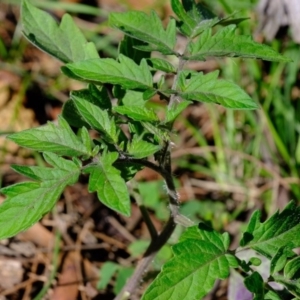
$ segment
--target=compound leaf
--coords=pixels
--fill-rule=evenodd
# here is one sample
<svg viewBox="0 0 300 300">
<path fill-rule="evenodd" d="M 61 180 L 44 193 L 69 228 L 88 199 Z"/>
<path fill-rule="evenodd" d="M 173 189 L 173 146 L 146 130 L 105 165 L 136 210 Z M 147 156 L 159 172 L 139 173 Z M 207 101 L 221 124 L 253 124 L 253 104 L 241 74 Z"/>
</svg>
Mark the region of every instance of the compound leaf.
<svg viewBox="0 0 300 300">
<path fill-rule="evenodd" d="M 281 213 L 277 212 L 273 216 L 263 223 L 260 222 L 261 211 L 255 211 L 250 220 L 247 228 L 240 243 L 241 247 L 247 246 L 264 255 L 270 258 L 274 257 L 280 248 L 286 246 L 287 241 L 291 241 L 295 248 L 300 246 L 300 237 L 299 235 L 300 225 L 299 221 L 300 217 L 300 207 L 295 207 L 297 206 L 292 200 Z"/>
<path fill-rule="evenodd" d="M 163 27 L 162 22 L 156 13 L 157 12 L 152 11 L 150 15 L 143 12 L 137 11 L 131 11 L 123 13 L 111 13 L 109 17 L 109 24 L 113 27 L 117 28 L 125 33 L 125 34 L 142 41 L 148 44 L 147 46 L 139 45 L 141 46 L 136 45 L 135 48 L 147 51 L 159 51 L 165 55 L 169 55 L 175 54 L 174 49 L 176 41 L 176 29 L 175 20 L 170 21 L 166 30 Z"/>
<path fill-rule="evenodd" d="M 235 35 L 236 25 L 230 25 L 220 30 L 214 35 L 212 37 L 212 30 L 210 29 L 205 30 L 198 39 L 197 41 L 190 43 L 189 48 L 191 56 L 187 56 L 186 59 L 191 60 L 205 60 L 206 57 L 211 56 L 218 57 L 225 56 L 234 57 L 253 58 L 257 58 L 272 61 L 277 61 L 288 62 L 292 60 L 278 53 L 270 47 L 266 45 L 254 42 L 250 36 Z"/>
<path fill-rule="evenodd" d="M 83 171 L 90 174 L 89 183 L 89 188 L 88 186 L 90 192 L 97 192 L 98 197 L 100 201 L 108 207 L 126 216 L 130 216 L 130 210 L 131 208 L 129 195 L 126 184 L 124 180 L 121 176 L 120 171 L 111 165 L 116 161 L 118 157 L 118 153 L 114 152 L 105 153 L 100 157 L 98 162 L 90 165 Z"/>
<path fill-rule="evenodd" d="M 119 61 L 110 58 L 100 59 L 92 59 L 69 64 L 62 67 L 62 71 L 68 76 L 78 80 L 93 82 L 98 84 L 107 83 L 120 85 L 125 89 L 145 89 L 152 88 L 152 76 L 149 67 L 144 59 L 142 60 L 140 65 L 137 65 L 133 60 L 121 54 L 118 57 Z"/>
<path fill-rule="evenodd" d="M 88 43 L 85 38 L 72 19 L 71 15 L 65 14 L 63 17 L 60 26 L 58 26 L 55 20 L 47 13 L 31 5 L 29 1 L 23 0 L 21 8 L 21 15 L 23 27 L 23 32 L 27 39 L 33 43 L 34 45 L 65 63 L 100 57 L 93 43 Z"/>
<path fill-rule="evenodd" d="M 179 88 L 182 90 L 178 92 L 178 95 L 187 100 L 193 100 L 219 104 L 225 107 L 235 109 L 255 109 L 259 106 L 252 100 L 246 92 L 233 82 L 222 80 L 217 79 L 218 71 L 214 71 L 205 75 L 202 72 L 198 74 L 192 76 L 192 78 L 184 81 L 180 80 L 181 83 Z"/>
<path fill-rule="evenodd" d="M 57 168 L 34 167 L 16 166 L 12 167 L 18 172 L 34 179 L 40 180 L 40 182 L 26 182 L 20 183 L 1 189 L 0 192 L 7 196 L 6 200 L 0 205 L 0 212 L 1 216 L 0 223 L 0 239 L 8 238 L 15 235 L 21 231 L 25 230 L 41 219 L 43 215 L 50 211 L 67 185 L 71 185 L 77 182 L 80 171 L 74 162 L 71 170 L 64 170 Z M 67 164 L 73 163 L 71 161 L 67 161 Z"/>
<path fill-rule="evenodd" d="M 202 225 L 198 229 L 196 226 L 188 228 L 181 238 L 179 243 L 172 247 L 174 257 L 164 265 L 161 272 L 149 287 L 143 296 L 142 300 L 187 299 L 185 300 L 201 299 L 210 291 L 217 279 L 226 279 L 229 275 L 230 267 L 237 267 L 237 263 L 236 258 L 227 252 L 229 245 L 229 238 L 228 234 L 221 235 L 212 229 Z"/>
<path fill-rule="evenodd" d="M 50 122 L 46 125 L 12 134 L 6 137 L 19 145 L 23 147 L 38 151 L 44 151 L 53 152 L 59 155 L 64 156 L 90 156 L 91 154 L 89 151 L 76 135 L 75 135 L 70 127 L 63 117 L 59 117 L 58 126 Z"/>
<path fill-rule="evenodd" d="M 143 107 L 135 105 L 130 105 L 132 106 L 117 106 L 113 108 L 114 111 L 122 115 L 125 115 L 132 119 L 136 121 L 150 121 L 148 122 L 155 121 L 159 121 L 158 117 L 157 116 L 154 111 L 145 107 Z"/>
</svg>

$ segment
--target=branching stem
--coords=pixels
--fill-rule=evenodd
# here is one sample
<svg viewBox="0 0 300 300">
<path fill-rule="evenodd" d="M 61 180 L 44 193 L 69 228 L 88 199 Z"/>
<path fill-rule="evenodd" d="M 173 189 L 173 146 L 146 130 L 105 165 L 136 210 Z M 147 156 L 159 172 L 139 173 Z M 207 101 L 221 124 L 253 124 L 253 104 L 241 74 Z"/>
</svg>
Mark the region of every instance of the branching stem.
<svg viewBox="0 0 300 300">
<path fill-rule="evenodd" d="M 154 258 L 156 254 L 166 243 L 173 232 L 176 226 L 176 218 L 179 214 L 179 201 L 178 196 L 173 179 L 171 173 L 168 172 L 163 168 L 151 162 L 146 160 L 124 157 L 119 157 L 118 162 L 128 163 L 129 162 L 142 165 L 142 166 L 147 167 L 155 171 L 161 175 L 164 179 L 167 186 L 170 204 L 171 213 L 168 221 L 160 234 L 153 236 L 150 244 L 143 257 L 136 267 L 135 271 L 115 300 L 123 300 L 128 299 L 136 290 L 140 283 L 140 281 L 146 271 Z"/>
</svg>

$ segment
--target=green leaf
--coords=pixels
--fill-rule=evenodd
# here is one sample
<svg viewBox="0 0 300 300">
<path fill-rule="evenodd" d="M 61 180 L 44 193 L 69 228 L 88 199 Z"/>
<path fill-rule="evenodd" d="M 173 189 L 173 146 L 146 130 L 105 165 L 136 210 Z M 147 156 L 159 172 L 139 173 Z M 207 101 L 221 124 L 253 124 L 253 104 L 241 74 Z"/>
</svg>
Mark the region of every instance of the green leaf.
<svg viewBox="0 0 300 300">
<path fill-rule="evenodd" d="M 80 132 L 81 139 L 86 148 L 91 154 L 92 152 L 93 143 L 92 141 L 88 131 L 85 127 L 81 127 L 83 128 L 80 128 L 79 132 Z"/>
<path fill-rule="evenodd" d="M 46 125 L 39 127 L 22 131 L 21 132 L 12 134 L 6 137 L 19 145 L 33 150 L 40 151 L 44 151 L 53 152 L 59 155 L 64 156 L 90 156 L 91 154 L 89 151 L 76 135 L 75 135 L 66 121 L 61 117 L 59 117 L 58 126 L 50 122 Z"/>
<path fill-rule="evenodd" d="M 132 119 L 136 121 L 148 121 L 150 122 L 155 121 L 159 121 L 159 120 L 155 112 L 152 110 L 145 107 L 135 106 L 137 105 L 133 105 L 131 106 L 117 106 L 113 108 L 113 111 L 118 113 L 122 115 L 125 115 Z"/>
<path fill-rule="evenodd" d="M 88 188 L 90 192 L 97 192 L 98 197 L 100 201 L 108 207 L 126 216 L 130 216 L 130 212 L 131 208 L 129 195 L 126 184 L 124 180 L 120 175 L 120 171 L 111 165 L 116 161 L 118 157 L 118 153 L 112 152 L 108 153 L 105 153 L 100 157 L 98 162 L 90 165 L 84 169 L 84 173 L 90 173 L 89 184 Z"/>
<path fill-rule="evenodd" d="M 259 273 L 255 271 L 249 276 L 245 278 L 244 283 L 248 290 L 254 294 L 256 299 L 258 300 L 263 299 L 264 293 L 264 283 L 263 279 Z"/>
<path fill-rule="evenodd" d="M 70 170 L 74 170 L 76 169 L 75 167 L 76 163 L 75 162 L 68 160 L 65 159 L 53 153 L 49 152 L 44 152 L 43 155 L 44 158 L 47 163 L 52 166 L 56 168 L 68 171 Z M 75 163 L 75 165 L 73 164 Z"/>
<path fill-rule="evenodd" d="M 99 278 L 100 278 L 97 284 L 97 288 L 98 290 L 102 290 L 106 288 L 112 278 L 119 268 L 120 267 L 118 264 L 109 261 L 102 264 L 99 274 Z"/>
<path fill-rule="evenodd" d="M 99 107 L 87 101 L 83 100 L 72 100 L 81 118 L 85 123 L 89 124 L 90 128 L 92 128 L 97 130 L 104 134 L 107 139 L 115 143 L 117 142 L 118 138 L 116 125 L 113 119 L 110 118 L 108 112 L 99 108 Z"/>
<path fill-rule="evenodd" d="M 120 293 L 123 287 L 126 283 L 128 280 L 132 275 L 134 271 L 134 268 L 128 267 L 120 267 L 117 273 L 116 280 L 113 290 L 116 295 Z"/>
<path fill-rule="evenodd" d="M 205 75 L 202 72 L 196 75 L 192 76 L 192 78 L 184 82 L 184 86 L 181 87 L 181 91 L 178 92 L 179 96 L 187 100 L 193 100 L 223 105 L 225 107 L 235 109 L 254 109 L 258 108 L 257 104 L 252 100 L 244 90 L 234 83 L 229 81 L 215 79 L 218 77 L 218 71 L 214 71 Z"/>
<path fill-rule="evenodd" d="M 75 100 L 79 100 L 83 99 L 97 106 L 102 109 L 111 109 L 112 107 L 111 101 L 106 88 L 102 86 L 103 87 L 98 87 L 93 84 L 89 84 L 88 89 L 73 91 L 70 94 L 71 99 Z"/>
<path fill-rule="evenodd" d="M 292 250 L 294 248 L 295 248 L 293 244 L 292 243 L 288 243 L 282 247 L 280 247 L 276 253 L 272 258 L 270 266 L 270 273 L 271 275 L 277 272 L 280 272 L 284 267 L 285 266 L 288 259 L 296 255 Z"/>
<path fill-rule="evenodd" d="M 288 261 L 284 268 L 284 276 L 288 279 L 300 279 L 300 258 L 299 256 L 292 259 L 293 260 Z"/>
<path fill-rule="evenodd" d="M 300 247 L 300 234 L 299 236 L 300 225 L 299 221 L 300 217 L 300 209 L 292 200 L 281 213 L 277 212 L 273 216 L 263 223 L 260 222 L 261 211 L 255 211 L 250 220 L 247 228 L 243 235 L 240 245 L 243 247 L 247 246 L 264 255 L 270 258 L 275 256 L 279 249 L 287 245 L 287 242 L 291 241 L 295 247 Z"/>
<path fill-rule="evenodd" d="M 226 279 L 229 275 L 230 267 L 237 267 L 237 262 L 235 257 L 227 252 L 229 245 L 229 237 L 227 233 L 222 235 L 210 228 L 201 225 L 200 228 L 192 227 L 188 228 L 181 238 L 179 243 L 172 247 L 174 257 L 164 265 L 161 272 L 158 276 L 148 288 L 142 298 L 144 300 L 157 300 L 174 299 L 175 294 L 177 299 L 200 299 L 206 295 L 212 288 L 217 279 Z"/>
<path fill-rule="evenodd" d="M 170 140 L 169 133 L 169 131 L 165 129 L 160 127 L 160 126 L 155 125 L 149 122 L 142 122 L 143 127 L 149 132 L 153 134 L 155 138 L 158 142 L 166 141 Z"/>
<path fill-rule="evenodd" d="M 136 48 L 147 51 L 159 51 L 166 55 L 170 55 L 175 54 L 174 48 L 176 41 L 176 29 L 175 20 L 171 20 L 168 25 L 165 31 L 162 24 L 160 19 L 156 13 L 153 10 L 150 15 L 143 12 L 137 11 L 130 11 L 123 13 L 111 13 L 109 17 L 109 24 L 113 27 L 117 28 L 125 33 L 125 34 L 149 44 L 149 46 L 134 46 Z"/>
<path fill-rule="evenodd" d="M 179 27 L 183 34 L 188 35 L 186 36 L 191 36 L 194 28 L 196 27 L 195 23 L 198 23 L 193 20 L 193 18 L 188 15 L 185 10 L 180 0 L 171 0 L 171 5 L 172 9 L 177 16 L 182 22 L 179 23 Z"/>
<path fill-rule="evenodd" d="M 129 144 L 127 149 L 128 153 L 135 157 L 136 158 L 144 158 L 154 154 L 154 153 L 158 152 L 161 148 L 161 146 L 146 142 L 147 141 L 140 140 L 136 138 L 134 138 L 130 144 Z"/>
<path fill-rule="evenodd" d="M 269 291 L 265 294 L 264 300 L 282 300 L 282 298 L 274 291 L 271 290 Z"/>
<path fill-rule="evenodd" d="M 78 167 L 73 161 L 67 160 L 52 153 L 44 153 L 43 155 L 46 161 L 50 164 L 54 166 L 54 168 L 48 168 L 36 166 L 28 166 L 12 165 L 11 167 L 17 172 L 34 180 L 40 181 L 45 180 L 56 180 L 57 177 L 64 177 L 66 172 L 71 172 L 71 171 L 76 173 L 78 171 Z M 76 179 L 73 180 L 76 182 Z"/>
<path fill-rule="evenodd" d="M 250 36 L 239 36 L 235 34 L 236 26 L 234 25 L 230 25 L 220 30 L 214 35 L 212 37 L 212 31 L 209 29 L 203 32 L 197 41 L 189 43 L 189 50 L 192 56 L 187 56 L 186 59 L 191 60 L 203 60 L 209 56 L 219 57 L 226 56 L 234 57 L 253 58 L 258 58 L 271 61 L 276 61 L 289 62 L 292 60 L 283 56 L 268 46 L 260 43 L 254 42 Z"/>
<path fill-rule="evenodd" d="M 127 90 L 124 95 L 120 98 L 118 99 L 121 99 L 124 106 L 144 106 L 146 102 L 143 98 L 143 94 L 142 92 Z"/>
<path fill-rule="evenodd" d="M 148 58 L 147 61 L 150 66 L 155 70 L 159 70 L 163 71 L 167 73 L 176 73 L 176 69 L 173 64 L 164 59 L 156 58 Z"/>
<path fill-rule="evenodd" d="M 141 41 L 131 37 L 127 35 L 126 34 L 121 42 L 120 41 L 119 48 L 119 54 L 123 54 L 123 55 L 132 59 L 135 63 L 140 64 L 141 60 L 144 58 L 148 59 L 149 57 L 150 59 L 151 53 L 149 52 L 142 51 L 140 50 L 135 48 L 135 47 L 145 45 L 145 43 Z"/>
<path fill-rule="evenodd" d="M 138 65 L 132 60 L 120 54 L 119 57 L 119 62 L 111 58 L 86 60 L 66 65 L 62 67 L 62 71 L 68 76 L 75 79 L 92 82 L 99 84 L 106 83 L 121 85 L 124 89 L 145 89 L 152 88 L 152 75 L 146 62 L 143 58 L 140 65 Z"/>
<path fill-rule="evenodd" d="M 300 279 L 294 280 L 292 280 L 288 279 L 281 275 L 274 275 L 273 277 L 276 282 L 281 284 L 285 286 L 288 290 L 291 293 L 298 298 L 300 297 Z"/>
<path fill-rule="evenodd" d="M 123 162 L 117 163 L 119 162 L 114 163 L 114 167 L 118 169 L 120 172 L 121 176 L 124 180 L 126 182 L 133 178 L 137 172 L 143 169 L 144 167 L 139 164 L 133 163 L 129 161 L 124 164 Z"/>
<path fill-rule="evenodd" d="M 157 91 L 154 89 L 148 89 L 144 91 L 143 96 L 143 100 L 145 101 L 150 100 L 155 94 L 156 96 Z"/>
<path fill-rule="evenodd" d="M 166 122 L 173 122 L 181 113 L 182 112 L 193 102 L 190 101 L 183 101 L 177 104 L 175 103 L 171 108 L 167 110 L 166 117 Z"/>
<path fill-rule="evenodd" d="M 193 0 L 183 0 L 182 3 L 178 0 L 172 0 L 171 2 L 172 8 L 175 13 L 181 21 L 178 25 L 181 32 L 185 35 L 193 38 L 200 34 L 204 29 L 209 28 L 217 24 L 220 20 L 211 12 L 207 8 L 201 4 L 197 3 Z"/>
<path fill-rule="evenodd" d="M 23 32 L 27 39 L 42 50 L 52 55 L 65 63 L 79 61 L 99 57 L 96 49 L 94 43 L 88 43 L 72 19 L 70 15 L 66 14 L 63 17 L 60 26 L 58 26 L 55 20 L 47 13 L 31 5 L 29 1 L 23 0 L 21 8 L 21 17 L 23 28 Z"/>
<path fill-rule="evenodd" d="M 0 213 L 1 217 L 0 222 L 0 239 L 11 237 L 22 231 L 27 229 L 43 217 L 43 215 L 50 211 L 67 185 L 71 185 L 77 182 L 80 171 L 75 164 L 68 160 L 66 164 L 72 164 L 72 169 L 68 171 L 56 168 L 30 167 L 14 166 L 14 169 L 22 174 L 41 181 L 42 182 L 26 182 L 20 183 L 1 189 L 0 192 L 7 196 L 6 200 L 0 205 Z"/>
<path fill-rule="evenodd" d="M 87 101 L 97 106 L 103 110 L 110 110 L 112 107 L 111 101 L 108 94 L 107 90 L 103 86 L 99 88 L 93 84 L 89 84 L 88 89 L 84 89 L 76 91 L 72 91 L 70 94 L 72 100 L 66 101 L 63 106 L 62 113 L 63 117 L 67 120 L 69 124 L 77 128 L 85 127 L 87 128 L 91 128 L 89 123 L 84 120 L 78 110 L 73 100 L 83 101 Z"/>
</svg>

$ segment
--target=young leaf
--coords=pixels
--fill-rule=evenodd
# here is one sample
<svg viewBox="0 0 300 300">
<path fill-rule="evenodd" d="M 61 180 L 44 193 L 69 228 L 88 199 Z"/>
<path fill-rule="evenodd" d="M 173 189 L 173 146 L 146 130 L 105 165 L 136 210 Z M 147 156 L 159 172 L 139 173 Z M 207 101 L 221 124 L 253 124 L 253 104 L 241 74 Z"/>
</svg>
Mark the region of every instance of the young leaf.
<svg viewBox="0 0 300 300">
<path fill-rule="evenodd" d="M 214 35 L 212 37 L 212 31 L 209 29 L 203 32 L 200 37 L 196 41 L 189 44 L 189 50 L 192 56 L 187 56 L 186 59 L 191 60 L 205 60 L 206 57 L 211 56 L 217 57 L 226 56 L 234 57 L 253 58 L 258 58 L 271 61 L 279 61 L 288 62 L 292 60 L 283 56 L 268 46 L 260 43 L 254 42 L 250 36 L 241 36 L 235 34 L 236 26 L 234 25 L 230 25 L 220 30 Z"/>
<path fill-rule="evenodd" d="M 41 182 L 26 182 L 20 183 L 1 189 L 0 192 L 7 196 L 6 200 L 0 205 L 0 213 L 1 217 L 0 222 L 0 239 L 8 238 L 15 235 L 21 231 L 25 230 L 35 223 L 45 214 L 50 211 L 61 194 L 67 185 L 71 185 L 77 182 L 80 171 L 73 162 L 72 169 L 68 171 L 56 168 L 28 167 L 14 166 L 14 169 L 25 175 L 35 179 L 41 180 Z M 68 163 L 72 163 L 70 160 Z"/>
<path fill-rule="evenodd" d="M 130 106 L 129 105 L 127 106 L 117 106 L 113 108 L 113 111 L 118 113 L 122 115 L 125 115 L 132 119 L 136 121 L 148 121 L 150 122 L 155 121 L 159 121 L 158 117 L 157 116 L 153 110 L 148 109 L 145 107 L 138 106 L 134 105 Z"/>
<path fill-rule="evenodd" d="M 90 165 L 84 169 L 84 173 L 90 173 L 89 184 L 89 188 L 88 186 L 90 192 L 97 192 L 98 197 L 100 201 L 108 207 L 126 216 L 130 216 L 130 210 L 131 208 L 129 195 L 126 184 L 124 180 L 120 175 L 120 171 L 111 165 L 118 159 L 118 154 L 114 152 L 110 152 L 100 157 L 98 162 L 94 164 Z"/>
<path fill-rule="evenodd" d="M 116 125 L 113 119 L 110 119 L 107 110 L 102 110 L 97 106 L 87 101 L 83 100 L 73 100 L 75 106 L 79 114 L 84 121 L 84 122 L 88 123 L 90 127 L 99 131 L 104 134 L 112 142 L 116 143 L 118 138 Z"/>
<path fill-rule="evenodd" d="M 40 151 L 44 151 L 53 152 L 59 155 L 64 156 L 90 156 L 91 154 L 89 151 L 76 135 L 75 135 L 66 121 L 61 117 L 59 117 L 58 124 L 57 126 L 50 122 L 46 125 L 39 127 L 22 131 L 17 133 L 11 134 L 6 137 L 19 145 L 33 150 Z"/>
<path fill-rule="evenodd" d="M 175 294 L 177 299 L 184 299 L 189 300 L 196 299 L 200 299 L 206 295 L 211 289 L 218 278 L 224 279 L 229 276 L 230 267 L 237 267 L 237 262 L 234 256 L 227 252 L 229 245 L 229 238 L 228 234 L 220 234 L 216 232 L 211 228 L 204 227 L 198 228 L 196 226 L 188 228 L 181 238 L 179 243 L 172 247 L 174 257 L 164 265 L 161 272 L 158 276 L 148 288 L 142 298 L 144 300 L 159 300 L 172 299 Z"/>
<path fill-rule="evenodd" d="M 66 14 L 63 17 L 60 26 L 58 26 L 55 20 L 47 13 L 31 5 L 29 1 L 23 0 L 21 8 L 21 15 L 23 27 L 23 32 L 27 39 L 42 50 L 52 55 L 65 63 L 79 61 L 87 59 L 98 58 L 99 56 L 93 43 L 88 43 L 83 35 L 75 24 L 70 15 Z"/>
<path fill-rule="evenodd" d="M 164 59 L 156 58 L 148 58 L 147 61 L 150 66 L 155 70 L 159 70 L 163 71 L 167 73 L 176 73 L 176 69 L 173 64 Z"/>
<path fill-rule="evenodd" d="M 107 83 L 120 85 L 125 89 L 145 89 L 152 88 L 152 75 L 146 62 L 143 58 L 140 65 L 138 65 L 132 60 L 120 54 L 119 57 L 119 62 L 111 58 L 86 60 L 66 65 L 62 67 L 62 71 L 68 76 L 78 80 L 93 82 L 98 84 Z"/>
<path fill-rule="evenodd" d="M 146 141 L 141 140 L 134 138 L 130 144 L 129 144 L 127 149 L 128 153 L 135 157 L 136 158 L 144 158 L 154 154 L 155 153 L 161 149 L 161 146 L 146 142 Z"/>
<path fill-rule="evenodd" d="M 193 100 L 223 105 L 225 107 L 235 109 L 255 109 L 259 106 L 250 98 L 246 92 L 237 85 L 229 81 L 215 79 L 218 75 L 218 71 L 214 71 L 205 75 L 202 72 L 194 76 L 190 79 L 185 81 L 184 86 L 180 87 L 182 89 L 178 93 L 181 97 L 187 100 Z"/>
<path fill-rule="evenodd" d="M 175 54 L 174 48 L 176 41 L 176 29 L 175 20 L 171 20 L 168 25 L 165 31 L 161 21 L 158 16 L 154 11 L 149 15 L 143 12 L 137 11 L 130 11 L 125 13 L 111 13 L 109 17 L 109 24 L 113 27 L 117 28 L 125 33 L 125 34 L 149 44 L 148 46 L 135 46 L 135 48 L 147 51 L 159 51 L 166 55 L 170 55 Z"/>
<path fill-rule="evenodd" d="M 250 219 L 248 227 L 244 233 L 240 245 L 243 247 L 247 246 L 264 255 L 270 258 L 275 256 L 280 248 L 286 246 L 287 241 L 292 241 L 294 247 L 300 247 L 300 237 L 299 235 L 300 225 L 299 221 L 300 217 L 300 207 L 296 207 L 295 203 L 292 200 L 281 213 L 277 212 L 269 219 L 263 223 L 260 222 L 260 218 L 261 214 L 260 211 L 255 211 Z"/>
<path fill-rule="evenodd" d="M 171 108 L 167 110 L 166 117 L 166 122 L 173 122 L 183 110 L 184 110 L 193 102 L 189 101 L 183 101 L 178 104 L 174 104 Z"/>
</svg>

